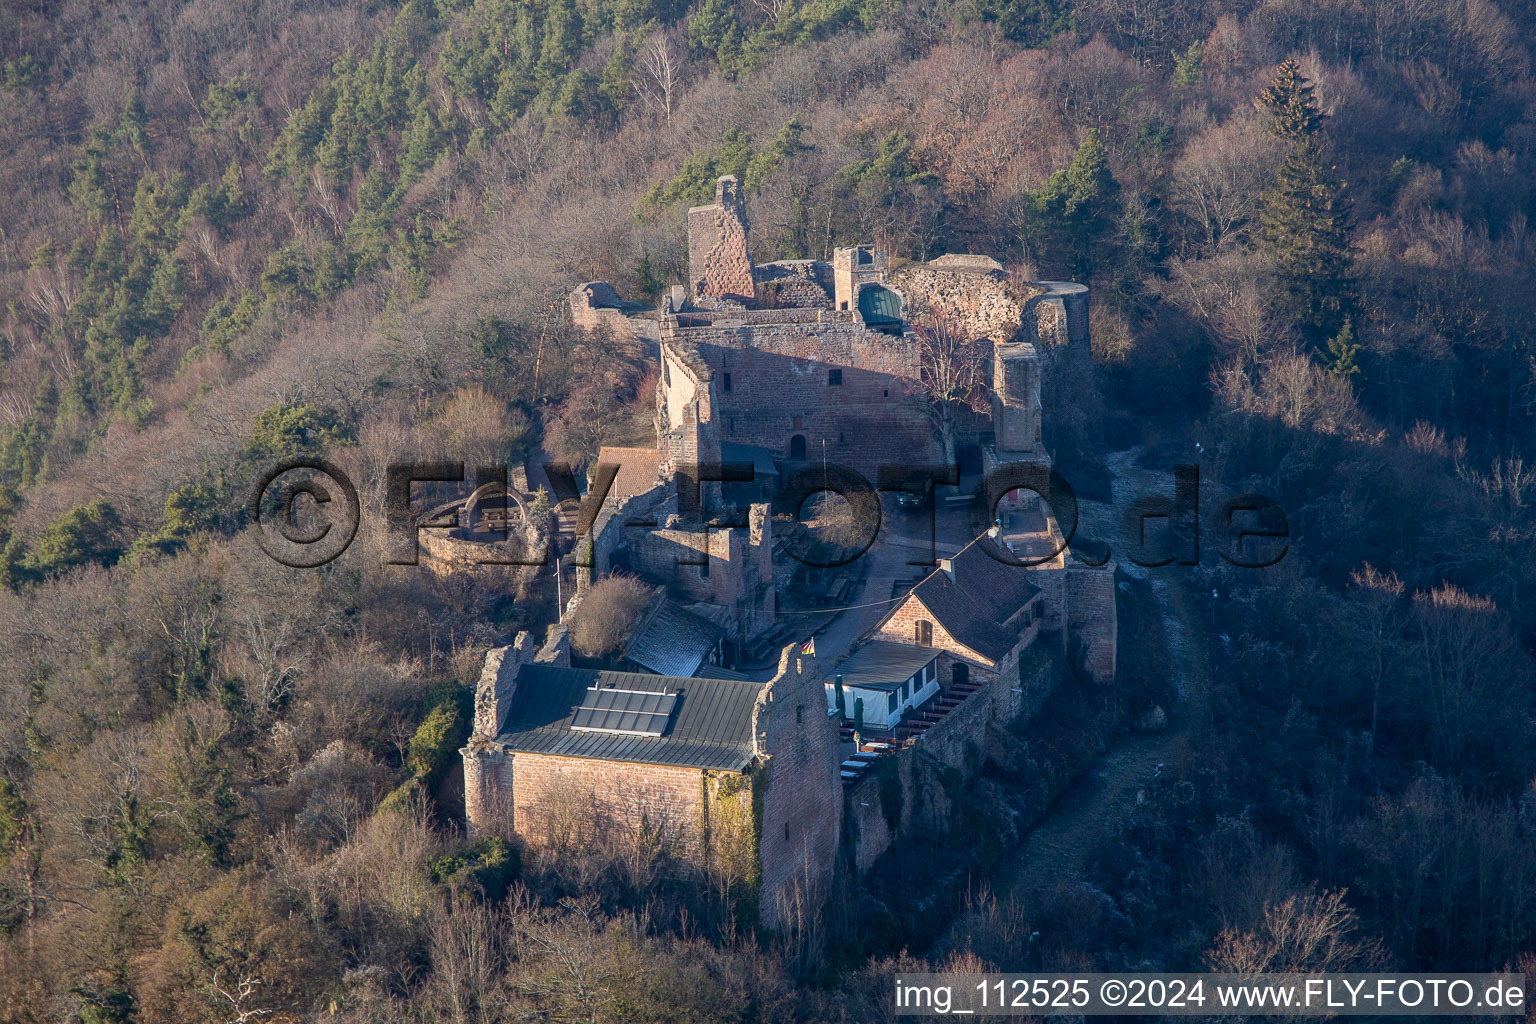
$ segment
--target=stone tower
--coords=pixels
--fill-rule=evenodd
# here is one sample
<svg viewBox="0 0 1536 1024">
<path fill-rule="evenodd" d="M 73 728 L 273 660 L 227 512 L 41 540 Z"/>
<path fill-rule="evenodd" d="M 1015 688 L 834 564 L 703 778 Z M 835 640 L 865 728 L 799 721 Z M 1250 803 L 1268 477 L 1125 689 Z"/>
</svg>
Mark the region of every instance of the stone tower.
<svg viewBox="0 0 1536 1024">
<path fill-rule="evenodd" d="M 715 204 L 690 209 L 688 213 L 689 237 L 689 297 L 728 299 L 748 304 L 754 297 L 753 269 L 748 250 L 748 222 L 740 183 L 733 175 L 717 178 Z"/>
<path fill-rule="evenodd" d="M 995 447 L 998 452 L 1019 456 L 1044 456 L 1041 431 L 1041 370 L 1038 352 L 1032 343 L 1007 343 L 994 346 L 994 399 L 993 418 L 995 434 Z"/>
<path fill-rule="evenodd" d="M 871 284 L 883 284 L 889 256 L 885 251 L 863 245 L 834 249 L 833 264 L 835 308 L 839 310 L 856 310 L 858 306 L 858 294 L 862 287 Z"/>
</svg>

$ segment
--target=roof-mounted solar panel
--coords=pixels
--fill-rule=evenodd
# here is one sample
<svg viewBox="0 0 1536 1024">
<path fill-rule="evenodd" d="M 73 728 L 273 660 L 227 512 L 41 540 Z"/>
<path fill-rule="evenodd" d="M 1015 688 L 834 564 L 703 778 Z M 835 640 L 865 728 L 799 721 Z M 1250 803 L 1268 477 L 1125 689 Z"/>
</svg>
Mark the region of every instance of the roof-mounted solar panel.
<svg viewBox="0 0 1536 1024">
<path fill-rule="evenodd" d="M 575 712 L 571 726 L 572 731 L 621 734 L 656 737 L 662 736 L 677 702 L 678 694 L 661 692 L 599 687 L 589 687 L 586 691 L 582 704 Z"/>
</svg>

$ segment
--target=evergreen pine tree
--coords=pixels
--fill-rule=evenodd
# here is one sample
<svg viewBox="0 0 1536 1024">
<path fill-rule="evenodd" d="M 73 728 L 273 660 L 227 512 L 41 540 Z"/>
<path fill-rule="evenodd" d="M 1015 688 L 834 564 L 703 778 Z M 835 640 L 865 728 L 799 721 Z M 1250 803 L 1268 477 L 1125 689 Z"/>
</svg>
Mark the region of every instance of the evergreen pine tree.
<svg viewBox="0 0 1536 1024">
<path fill-rule="evenodd" d="M 1302 140 L 1316 137 L 1321 129 L 1323 117 L 1316 101 L 1314 85 L 1301 74 L 1299 66 L 1294 59 L 1288 59 L 1278 66 L 1273 84 L 1260 94 L 1257 105 L 1264 114 L 1268 130 L 1279 138 L 1293 140 Z"/>
<path fill-rule="evenodd" d="M 1107 249 L 1120 216 L 1120 188 L 1108 165 L 1107 152 L 1096 131 L 1090 131 L 1079 147 L 1069 167 L 1054 173 L 1032 196 L 1036 216 L 1042 230 L 1046 248 L 1068 252 L 1072 272 L 1076 278 L 1086 281 L 1096 268 L 1118 261 Z"/>
<path fill-rule="evenodd" d="M 1349 242 L 1349 204 L 1342 185 L 1326 162 L 1321 131 L 1323 120 L 1310 83 L 1301 75 L 1293 59 L 1280 64 L 1274 83 L 1260 95 L 1258 106 L 1265 112 L 1270 132 L 1291 142 L 1291 149 L 1279 171 L 1275 185 L 1263 195 L 1258 243 L 1275 271 L 1283 298 L 1297 321 L 1317 329 L 1324 338 L 1339 330 L 1352 308 Z"/>
</svg>

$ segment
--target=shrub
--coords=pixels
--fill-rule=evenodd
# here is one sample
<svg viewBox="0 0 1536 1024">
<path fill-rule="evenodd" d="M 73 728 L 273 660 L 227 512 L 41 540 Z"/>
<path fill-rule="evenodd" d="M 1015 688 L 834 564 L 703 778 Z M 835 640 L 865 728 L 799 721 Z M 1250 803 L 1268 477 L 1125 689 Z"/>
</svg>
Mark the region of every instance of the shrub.
<svg viewBox="0 0 1536 1024">
<path fill-rule="evenodd" d="M 445 695 L 436 702 L 411 739 L 407 759 L 407 767 L 417 778 L 426 779 L 434 776 L 448 764 L 457 751 L 469 739 L 470 721 L 470 693 L 455 682 L 454 687 L 455 692 Z"/>
<path fill-rule="evenodd" d="M 495 901 L 501 898 L 512 881 L 518 876 L 521 867 L 520 852 L 500 837 L 485 837 L 477 840 L 458 853 L 436 857 L 429 862 L 433 881 L 453 889 L 461 888 L 467 883 L 472 883 L 480 888 L 488 899 Z"/>
<path fill-rule="evenodd" d="M 634 577 L 613 575 L 596 582 L 571 615 L 568 623 L 572 645 L 579 653 L 591 657 L 604 657 L 622 649 L 640 617 L 653 599 L 656 590 Z"/>
</svg>

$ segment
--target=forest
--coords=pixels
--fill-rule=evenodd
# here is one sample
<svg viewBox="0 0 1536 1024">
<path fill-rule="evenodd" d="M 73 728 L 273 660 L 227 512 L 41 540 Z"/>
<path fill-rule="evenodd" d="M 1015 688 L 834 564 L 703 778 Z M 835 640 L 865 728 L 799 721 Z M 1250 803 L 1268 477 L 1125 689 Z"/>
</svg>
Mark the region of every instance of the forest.
<svg viewBox="0 0 1536 1024">
<path fill-rule="evenodd" d="M 0 1021 L 871 1021 L 888 1015 L 886 983 L 895 970 L 1536 970 L 1536 334 L 1536 0 L 392 0 L 0 1 L 0 747 Z M 1212 488 L 1269 494 L 1290 517 L 1288 556 L 1263 572 L 1207 560 L 1162 575 L 1205 665 L 1206 697 L 1167 708 L 1189 731 L 1189 756 L 1160 775 L 1024 920 L 988 876 L 1016 833 L 974 843 L 964 892 L 901 907 L 851 885 L 812 928 L 770 935 L 641 842 L 528 856 L 496 835 L 467 841 L 450 800 L 481 657 L 514 630 L 551 620 L 551 594 L 487 574 L 443 578 L 383 562 L 386 466 L 404 459 L 493 463 L 538 453 L 584 466 L 603 444 L 650 443 L 656 374 L 638 342 L 574 327 L 565 296 L 578 281 L 605 280 L 642 302 L 686 277 L 686 208 L 710 197 L 718 174 L 737 174 L 748 195 L 755 259 L 828 258 L 833 247 L 873 241 L 901 260 L 985 252 L 1025 279 L 1081 280 L 1093 286 L 1093 367 L 1045 379 L 1046 441 L 1070 479 L 1134 444 L 1159 468 L 1194 457 Z M 246 493 L 275 460 L 323 455 L 357 480 L 364 510 L 360 541 L 324 569 L 286 569 L 258 550 L 245 519 Z M 1103 695 L 1015 737 L 1019 758 L 989 767 L 978 799 L 1036 808 L 1123 726 L 1131 693 Z M 1166 636 L 1134 620 L 1120 634 L 1130 670 L 1155 674 Z"/>
</svg>

